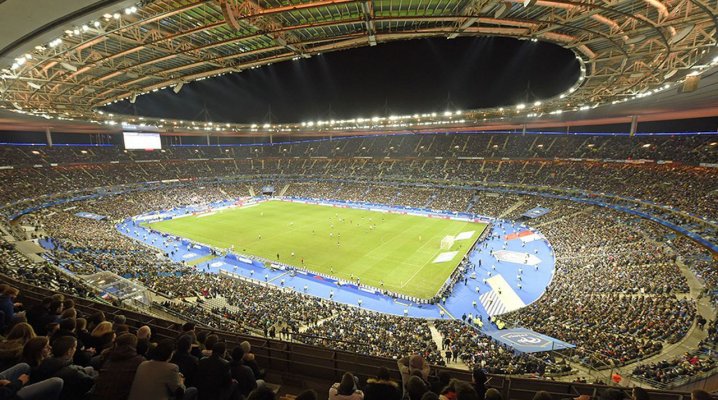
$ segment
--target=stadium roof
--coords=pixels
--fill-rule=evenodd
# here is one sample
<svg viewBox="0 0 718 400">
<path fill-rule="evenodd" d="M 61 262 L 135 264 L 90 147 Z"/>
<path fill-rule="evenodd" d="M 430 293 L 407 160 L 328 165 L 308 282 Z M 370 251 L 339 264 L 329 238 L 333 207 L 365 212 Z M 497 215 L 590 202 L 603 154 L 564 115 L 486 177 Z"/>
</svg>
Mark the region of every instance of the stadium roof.
<svg viewBox="0 0 718 400">
<path fill-rule="evenodd" d="M 250 0 L 145 0 L 141 2 L 70 0 L 35 0 L 29 3 L 0 1 L 0 14 L 4 16 L 0 34 L 0 107 L 30 116 L 18 119 L 6 112 L 0 113 L 0 120 L 33 121 L 35 116 L 79 126 L 88 121 L 107 125 L 108 130 L 124 122 L 160 126 L 161 130 L 180 133 L 196 131 L 261 133 L 322 131 L 342 133 L 426 129 L 458 129 L 476 127 L 584 119 L 625 120 L 626 116 L 640 114 L 653 119 L 718 115 L 718 93 L 714 71 L 718 64 L 717 33 L 718 21 L 712 4 L 703 0 L 619 0 L 615 1 L 533 0 L 378 0 L 361 1 L 339 0 L 306 1 Z M 185 83 L 316 54 L 392 41 L 418 38 L 471 36 L 490 35 L 551 42 L 572 50 L 581 64 L 580 78 L 569 90 L 549 100 L 509 107 L 431 114 L 383 117 L 372 120 L 321 121 L 265 126 L 232 124 L 198 125 L 187 121 L 143 120 L 100 113 L 98 107 L 165 88 L 180 90 Z M 678 89 L 689 85 L 702 77 L 701 87 L 693 93 L 679 93 Z"/>
</svg>

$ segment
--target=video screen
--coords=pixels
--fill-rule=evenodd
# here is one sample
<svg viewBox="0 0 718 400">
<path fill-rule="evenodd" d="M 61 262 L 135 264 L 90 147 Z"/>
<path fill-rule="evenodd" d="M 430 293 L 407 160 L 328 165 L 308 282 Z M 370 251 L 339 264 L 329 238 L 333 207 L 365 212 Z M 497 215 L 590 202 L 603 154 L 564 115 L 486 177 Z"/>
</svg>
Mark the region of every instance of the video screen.
<svg viewBox="0 0 718 400">
<path fill-rule="evenodd" d="M 160 134 L 156 133 L 147 133 L 127 132 L 123 132 L 123 134 L 125 149 L 132 150 L 141 149 L 139 150 L 161 149 L 161 143 Z"/>
</svg>

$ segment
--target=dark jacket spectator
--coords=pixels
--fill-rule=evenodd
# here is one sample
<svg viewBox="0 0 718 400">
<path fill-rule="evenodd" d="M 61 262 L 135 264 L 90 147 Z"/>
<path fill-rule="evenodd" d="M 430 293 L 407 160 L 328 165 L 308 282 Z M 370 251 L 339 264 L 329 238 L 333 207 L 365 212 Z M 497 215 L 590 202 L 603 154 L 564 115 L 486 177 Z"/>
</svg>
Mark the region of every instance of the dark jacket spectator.
<svg viewBox="0 0 718 400">
<path fill-rule="evenodd" d="M 46 311 L 39 316 L 35 322 L 37 324 L 32 326 L 37 334 L 42 336 L 53 333 L 53 326 L 57 326 L 60 321 L 60 316 L 63 306 L 61 301 L 57 300 L 52 300 L 49 304 Z"/>
<path fill-rule="evenodd" d="M 240 393 L 245 396 L 248 396 L 251 391 L 257 388 L 256 378 L 251 368 L 244 364 L 243 358 L 244 354 L 242 348 L 238 346 L 232 351 L 231 372 L 232 378 L 237 381 Z"/>
<path fill-rule="evenodd" d="M 32 382 L 38 382 L 53 377 L 61 378 L 64 382 L 63 388 L 61 394 L 60 399 L 73 399 L 80 398 L 90 391 L 93 386 L 95 381 L 94 376 L 89 373 L 85 368 L 71 363 L 76 349 L 76 339 L 72 337 L 66 336 L 55 340 L 52 345 L 52 351 L 53 357 L 44 360 L 37 369 L 32 377 Z"/>
<path fill-rule="evenodd" d="M 229 399 L 240 398 L 236 383 L 232 380 L 230 364 L 224 357 L 226 350 L 226 344 L 223 342 L 216 342 L 212 347 L 212 355 L 199 361 L 198 369 L 195 377 L 195 381 L 198 392 L 198 400 L 204 400 Z"/>
<path fill-rule="evenodd" d="M 51 338 L 51 342 L 57 338 L 63 336 L 69 336 L 73 337 L 77 339 L 77 336 L 74 331 L 76 324 L 74 319 L 61 319 L 59 325 L 59 329 L 53 333 Z M 81 348 L 81 345 L 78 340 L 78 348 Z"/>
<path fill-rule="evenodd" d="M 113 349 L 109 352 L 96 381 L 95 395 L 104 400 L 126 400 L 129 396 L 130 390 L 138 367 L 145 359 L 136 353 L 137 337 L 132 334 L 126 333 L 119 336 L 116 341 Z"/>
<path fill-rule="evenodd" d="M 388 370 L 384 367 L 381 367 L 376 378 L 371 378 L 367 380 L 367 384 L 364 391 L 365 396 L 365 400 L 400 400 L 402 397 L 402 391 L 398 382 L 391 380 Z"/>
<path fill-rule="evenodd" d="M 485 372 L 480 368 L 474 368 L 472 372 L 472 379 L 473 387 L 480 399 L 484 399 L 487 389 L 485 385 L 487 378 Z"/>
<path fill-rule="evenodd" d="M 107 321 L 103 321 L 98 324 L 92 331 L 90 339 L 91 343 L 85 343 L 86 346 L 93 347 L 95 348 L 97 354 L 99 354 L 104 350 L 112 347 L 112 344 L 115 338 L 115 334 L 113 330 L 112 323 Z"/>
<path fill-rule="evenodd" d="M 407 387 L 406 389 L 410 400 L 420 400 L 424 393 L 429 392 L 429 387 L 423 379 L 416 375 L 412 375 L 408 380 Z"/>
<path fill-rule="evenodd" d="M 19 290 L 10 286 L 6 286 L 0 295 L 0 311 L 3 314 L 0 314 L 3 318 L 0 322 L 0 331 L 4 332 L 6 328 L 10 325 L 13 320 L 15 312 L 15 297 L 19 294 Z"/>
<path fill-rule="evenodd" d="M 53 300 L 49 297 L 42 300 L 41 304 L 36 304 L 26 311 L 26 318 L 29 324 L 31 324 L 35 332 L 40 332 L 41 325 L 41 320 L 48 314 L 48 310 L 50 303 Z"/>
<path fill-rule="evenodd" d="M 192 338 L 188 335 L 183 335 L 178 339 L 175 352 L 170 362 L 177 365 L 179 368 L 180 373 L 184 374 L 185 380 L 185 385 L 190 386 L 194 386 L 194 379 L 198 366 L 199 361 L 198 358 L 189 353 L 192 343 Z"/>
</svg>

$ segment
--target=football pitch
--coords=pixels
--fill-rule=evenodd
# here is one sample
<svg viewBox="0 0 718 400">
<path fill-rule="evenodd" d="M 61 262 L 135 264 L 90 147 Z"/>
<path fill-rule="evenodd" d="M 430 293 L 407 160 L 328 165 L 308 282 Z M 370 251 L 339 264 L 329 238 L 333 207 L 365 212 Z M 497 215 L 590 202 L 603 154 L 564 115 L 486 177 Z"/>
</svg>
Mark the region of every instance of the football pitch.
<svg viewBox="0 0 718 400">
<path fill-rule="evenodd" d="M 212 214 L 191 216 L 152 223 L 150 227 L 155 230 L 186 238 L 196 242 L 224 249 L 234 248 L 234 252 L 256 256 L 347 280 L 360 278 L 360 283 L 410 296 L 427 299 L 434 296 L 478 238 L 487 224 L 330 206 L 279 201 L 267 201 L 255 205 L 222 210 Z M 460 234 L 466 239 L 455 241 L 451 248 L 442 250 L 439 246 L 446 235 L 456 236 Z M 442 254 L 444 259 L 436 260 Z"/>
</svg>

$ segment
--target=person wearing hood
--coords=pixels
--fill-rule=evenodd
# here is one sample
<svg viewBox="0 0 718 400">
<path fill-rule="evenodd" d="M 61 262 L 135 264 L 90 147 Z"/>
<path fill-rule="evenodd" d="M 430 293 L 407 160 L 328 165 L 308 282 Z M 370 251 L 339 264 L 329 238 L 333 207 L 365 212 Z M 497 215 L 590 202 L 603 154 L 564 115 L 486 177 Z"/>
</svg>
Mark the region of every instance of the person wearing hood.
<svg viewBox="0 0 718 400">
<path fill-rule="evenodd" d="M 386 367 L 380 367 L 376 378 L 371 378 L 367 380 L 367 384 L 364 391 L 365 395 L 365 400 L 400 400 L 402 397 L 402 391 L 397 382 L 391 380 L 389 372 Z"/>
<path fill-rule="evenodd" d="M 115 340 L 114 346 L 109 352 L 96 380 L 94 395 L 105 400 L 126 400 L 129 396 L 130 391 L 138 366 L 146 359 L 142 356 L 137 354 L 137 349 L 138 338 L 134 334 L 124 333 Z"/>
<path fill-rule="evenodd" d="M 52 344 L 52 357 L 44 359 L 32 376 L 32 381 L 37 382 L 54 377 L 61 378 L 64 383 L 60 398 L 61 400 L 81 398 L 94 387 L 96 372 L 90 368 L 86 369 L 78 365 L 73 364 L 73 357 L 77 348 L 77 341 L 74 337 L 68 336 L 64 336 L 56 339 Z"/>
</svg>

